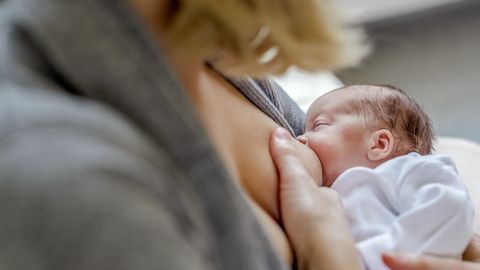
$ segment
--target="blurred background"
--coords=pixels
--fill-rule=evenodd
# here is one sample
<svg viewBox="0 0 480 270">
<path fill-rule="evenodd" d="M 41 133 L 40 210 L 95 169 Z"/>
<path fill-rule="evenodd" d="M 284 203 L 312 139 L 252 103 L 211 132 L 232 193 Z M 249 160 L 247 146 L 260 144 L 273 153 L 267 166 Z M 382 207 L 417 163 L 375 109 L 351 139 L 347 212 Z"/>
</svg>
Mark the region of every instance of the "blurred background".
<svg viewBox="0 0 480 270">
<path fill-rule="evenodd" d="M 294 70 L 279 78 L 279 83 L 287 89 L 303 106 L 307 107 L 312 98 L 332 89 L 341 84 L 372 83 L 390 83 L 403 89 L 419 101 L 433 120 L 437 135 L 467 138 L 480 143 L 480 0 L 406 0 L 396 1 L 374 0 L 337 0 L 344 6 L 352 23 L 363 24 L 374 47 L 372 54 L 359 67 L 342 71 L 335 74 L 336 78 L 328 74 L 315 75 L 302 73 Z"/>
</svg>

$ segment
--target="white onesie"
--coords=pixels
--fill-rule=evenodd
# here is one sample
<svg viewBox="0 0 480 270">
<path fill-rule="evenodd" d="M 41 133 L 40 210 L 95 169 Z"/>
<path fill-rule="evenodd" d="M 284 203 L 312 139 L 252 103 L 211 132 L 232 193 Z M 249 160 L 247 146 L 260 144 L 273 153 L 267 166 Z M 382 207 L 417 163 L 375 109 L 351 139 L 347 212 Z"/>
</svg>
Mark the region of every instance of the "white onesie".
<svg viewBox="0 0 480 270">
<path fill-rule="evenodd" d="M 474 206 L 468 195 L 465 186 L 457 174 L 455 166 L 449 157 L 441 155 L 433 155 L 423 156 L 416 153 L 412 153 L 389 160 L 374 169 L 360 167 L 351 168 L 339 176 L 332 186 L 340 195 L 348 217 L 357 246 L 367 269 L 376 270 L 388 269 L 381 260 L 381 253 L 388 251 L 398 251 L 412 253 L 420 253 L 451 257 L 459 257 L 464 250 L 473 234 Z"/>
</svg>

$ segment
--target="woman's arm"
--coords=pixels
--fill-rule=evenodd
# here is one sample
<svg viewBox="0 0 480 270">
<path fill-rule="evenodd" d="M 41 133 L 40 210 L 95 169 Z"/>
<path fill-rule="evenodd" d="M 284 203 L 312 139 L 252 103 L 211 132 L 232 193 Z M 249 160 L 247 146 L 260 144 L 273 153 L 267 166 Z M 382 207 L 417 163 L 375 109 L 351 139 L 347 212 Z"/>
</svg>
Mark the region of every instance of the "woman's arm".
<svg viewBox="0 0 480 270">
<path fill-rule="evenodd" d="M 282 220 L 285 229 L 294 249 L 297 264 L 299 269 L 334 269 L 339 270 L 346 269 L 350 270 L 357 269 L 362 269 L 360 259 L 354 245 L 353 239 L 339 199 L 336 193 L 332 190 L 320 187 L 313 179 L 312 174 L 317 173 L 311 170 L 311 163 L 321 168 L 318 159 L 305 159 L 304 146 L 291 137 L 287 130 L 279 129 L 274 132 L 271 141 L 271 152 L 278 170 L 280 179 L 279 192 Z M 306 162 L 310 166 L 305 166 Z"/>
<path fill-rule="evenodd" d="M 461 261 L 453 259 L 424 255 L 401 254 L 395 253 L 387 253 L 382 256 L 384 262 L 391 270 L 449 270 L 453 269 L 460 270 L 480 270 L 480 235 L 475 234 L 464 253 L 462 258 L 466 261 Z"/>
<path fill-rule="evenodd" d="M 469 262 L 465 261 L 460 261 L 455 259 L 447 258 L 443 258 L 425 255 L 399 254 L 393 254 L 389 253 L 383 255 L 382 258 L 385 264 L 392 270 L 460 270 L 480 270 L 480 263 Z"/>
<path fill-rule="evenodd" d="M 193 224 L 182 209 L 193 209 L 188 195 L 163 157 L 145 137 L 119 115 L 95 103 L 41 93 L 40 89 L 21 89 L 16 92 L 0 87 L 0 189 L 0 269 L 72 269 L 113 269 L 117 270 L 126 269 L 212 269 L 210 262 L 204 259 L 203 242 L 191 240 L 197 238 L 179 225 L 187 223 L 193 228 Z"/>
</svg>

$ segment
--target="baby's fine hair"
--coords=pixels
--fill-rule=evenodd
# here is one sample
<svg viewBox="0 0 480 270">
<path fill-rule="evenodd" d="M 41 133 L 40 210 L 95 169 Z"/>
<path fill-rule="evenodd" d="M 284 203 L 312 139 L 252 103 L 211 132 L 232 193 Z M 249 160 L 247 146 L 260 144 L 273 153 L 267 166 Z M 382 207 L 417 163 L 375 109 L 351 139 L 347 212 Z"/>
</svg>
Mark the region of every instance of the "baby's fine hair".
<svg viewBox="0 0 480 270">
<path fill-rule="evenodd" d="M 422 155 L 431 154 L 435 140 L 434 132 L 431 120 L 416 101 L 399 88 L 388 84 L 376 85 L 372 84 L 370 85 L 354 85 L 345 87 L 340 89 L 351 91 L 354 97 L 348 103 L 347 107 L 354 113 L 360 113 L 365 119 L 367 125 L 375 124 L 379 128 L 385 128 L 391 131 L 395 137 L 400 138 L 400 143 L 396 150 L 396 154 L 404 154 L 413 151 L 417 152 Z M 356 91 L 359 95 L 354 94 Z"/>
</svg>

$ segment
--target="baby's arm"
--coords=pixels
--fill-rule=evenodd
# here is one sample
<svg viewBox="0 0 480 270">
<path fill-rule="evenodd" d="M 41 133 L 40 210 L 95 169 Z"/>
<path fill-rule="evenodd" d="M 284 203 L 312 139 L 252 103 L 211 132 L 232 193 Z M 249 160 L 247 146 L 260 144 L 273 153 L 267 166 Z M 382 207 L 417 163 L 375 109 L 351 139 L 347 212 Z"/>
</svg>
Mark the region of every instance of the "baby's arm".
<svg viewBox="0 0 480 270">
<path fill-rule="evenodd" d="M 381 269 L 371 266 L 370 261 L 374 264 L 379 263 L 378 255 L 385 251 L 395 251 L 430 254 L 440 256 L 459 257 L 467 245 L 473 233 L 474 206 L 467 194 L 466 189 L 458 176 L 451 160 L 445 156 L 427 156 L 425 160 L 406 174 L 398 183 L 396 189 L 399 193 L 394 208 L 398 211 L 398 215 L 391 227 L 386 233 L 359 243 L 358 247 L 368 265 L 373 269 Z"/>
</svg>

